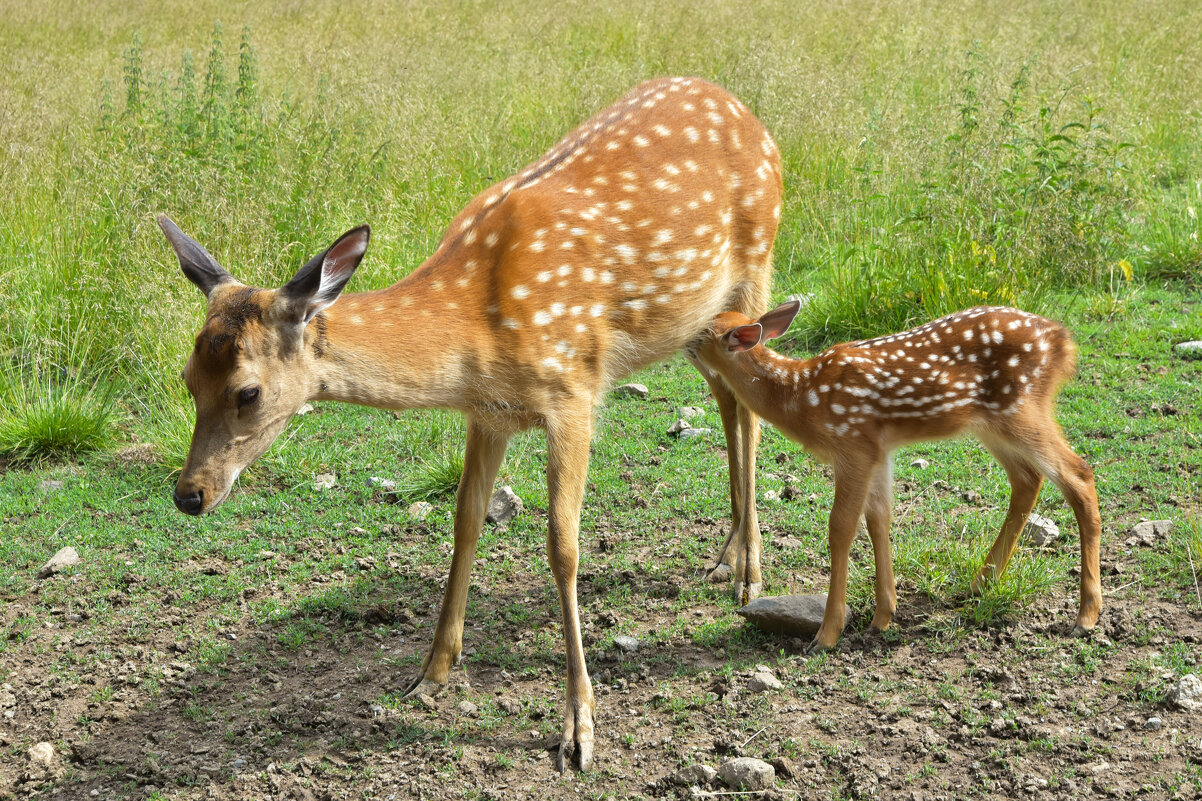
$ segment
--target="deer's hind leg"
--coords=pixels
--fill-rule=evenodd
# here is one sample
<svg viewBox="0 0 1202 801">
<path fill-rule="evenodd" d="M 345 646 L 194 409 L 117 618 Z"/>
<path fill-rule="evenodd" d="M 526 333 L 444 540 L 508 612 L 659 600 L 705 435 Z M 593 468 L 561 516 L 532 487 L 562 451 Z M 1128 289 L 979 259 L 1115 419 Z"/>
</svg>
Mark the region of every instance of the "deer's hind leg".
<svg viewBox="0 0 1202 801">
<path fill-rule="evenodd" d="M 892 459 L 888 457 L 873 472 L 865 507 L 866 526 L 873 546 L 875 569 L 875 611 L 870 627 L 877 630 L 887 629 L 891 624 L 897 601 L 896 588 L 889 535 L 891 519 L 893 494 L 892 485 Z"/>
<path fill-rule="evenodd" d="M 1003 438 L 982 434 L 981 441 L 1005 469 L 1011 489 L 1009 507 L 1000 531 L 972 585 L 972 592 L 979 595 L 987 585 L 1003 573 L 1017 546 L 1019 537 L 1033 509 L 1043 482 L 1043 475 L 1032 463 L 1030 455 L 1017 450 Z"/>
</svg>

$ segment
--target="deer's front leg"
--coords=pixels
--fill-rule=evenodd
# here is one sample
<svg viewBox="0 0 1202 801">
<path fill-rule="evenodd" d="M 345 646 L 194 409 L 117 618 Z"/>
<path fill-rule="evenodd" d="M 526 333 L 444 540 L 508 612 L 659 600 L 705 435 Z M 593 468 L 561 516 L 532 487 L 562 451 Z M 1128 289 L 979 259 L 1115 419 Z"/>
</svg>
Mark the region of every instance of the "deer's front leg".
<svg viewBox="0 0 1202 801">
<path fill-rule="evenodd" d="M 567 666 L 565 717 L 558 760 L 559 771 L 567 770 L 575 751 L 581 770 L 589 768 L 593 762 L 595 701 L 586 668 L 580 626 L 576 587 L 579 552 L 578 540 L 579 520 L 586 479 L 592 420 L 592 403 L 582 403 L 569 415 L 564 414 L 548 421 L 548 479 L 549 501 L 548 558 L 560 597 Z"/>
<path fill-rule="evenodd" d="M 850 547 L 856 533 L 858 522 L 864 507 L 873 465 L 860 465 L 854 466 L 835 464 L 835 496 L 829 520 L 829 542 L 831 565 L 830 582 L 823 621 L 815 638 L 808 649 L 811 654 L 833 648 L 845 624 L 844 616 Z"/>
<path fill-rule="evenodd" d="M 432 643 L 419 674 L 409 687 L 407 697 L 422 693 L 435 693 L 445 685 L 451 667 L 458 659 L 462 649 L 462 637 L 468 587 L 477 544 L 494 481 L 505 453 L 508 437 L 486 428 L 475 421 L 469 420 L 463 470 L 458 489 L 454 529 L 454 547 L 451 565 L 439 618 Z"/>
</svg>

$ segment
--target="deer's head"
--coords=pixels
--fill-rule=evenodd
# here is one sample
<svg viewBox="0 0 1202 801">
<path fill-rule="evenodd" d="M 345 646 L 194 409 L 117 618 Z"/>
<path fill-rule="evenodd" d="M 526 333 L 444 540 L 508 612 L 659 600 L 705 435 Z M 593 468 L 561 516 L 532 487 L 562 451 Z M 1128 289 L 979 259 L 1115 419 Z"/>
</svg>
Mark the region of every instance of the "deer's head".
<svg viewBox="0 0 1202 801">
<path fill-rule="evenodd" d="M 364 255 L 371 231 L 364 225 L 340 236 L 331 247 L 305 264 L 287 284 L 278 289 L 257 289 L 240 284 L 202 246 L 182 232 L 169 218 L 161 214 L 157 220 L 176 254 L 183 272 L 207 297 L 207 315 L 182 374 L 196 407 L 196 422 L 189 452 L 174 493 L 174 502 L 181 511 L 195 516 L 213 510 L 226 498 L 239 473 L 268 449 L 293 414 L 319 390 L 311 381 L 313 353 L 305 345 L 305 328 L 323 309 L 334 303 Z"/>
</svg>

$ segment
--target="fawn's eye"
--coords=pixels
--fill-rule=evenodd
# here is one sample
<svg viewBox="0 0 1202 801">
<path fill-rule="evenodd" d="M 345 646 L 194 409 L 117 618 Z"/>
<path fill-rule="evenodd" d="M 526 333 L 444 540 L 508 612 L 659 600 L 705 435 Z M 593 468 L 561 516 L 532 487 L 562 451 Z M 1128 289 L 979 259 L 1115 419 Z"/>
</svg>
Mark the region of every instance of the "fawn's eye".
<svg viewBox="0 0 1202 801">
<path fill-rule="evenodd" d="M 258 387 L 246 387 L 238 393 L 237 400 L 238 407 L 241 408 L 253 403 L 259 398 L 260 390 Z"/>
</svg>

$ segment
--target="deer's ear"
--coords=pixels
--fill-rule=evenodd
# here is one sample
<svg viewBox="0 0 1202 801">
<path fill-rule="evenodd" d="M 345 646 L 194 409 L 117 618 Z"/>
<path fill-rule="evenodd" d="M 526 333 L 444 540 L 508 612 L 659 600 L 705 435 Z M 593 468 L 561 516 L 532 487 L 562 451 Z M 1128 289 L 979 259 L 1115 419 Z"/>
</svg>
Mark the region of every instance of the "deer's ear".
<svg viewBox="0 0 1202 801">
<path fill-rule="evenodd" d="M 279 292 L 302 325 L 308 323 L 315 315 L 335 302 L 357 267 L 364 255 L 370 239 L 370 228 L 364 225 L 344 233 L 327 250 L 311 259 Z"/>
<path fill-rule="evenodd" d="M 193 283 L 208 297 L 218 285 L 236 280 L 219 265 L 206 249 L 190 237 L 182 232 L 174 222 L 164 214 L 160 214 L 157 219 L 159 225 L 176 254 L 183 273 Z"/>
<path fill-rule="evenodd" d="M 733 328 L 723 336 L 726 343 L 726 349 L 730 352 L 743 352 L 755 347 L 761 341 L 763 330 L 759 322 Z"/>
<path fill-rule="evenodd" d="M 763 327 L 763 340 L 769 340 L 774 339 L 786 332 L 802 306 L 798 300 L 791 300 L 762 315 L 758 321 Z"/>
</svg>

